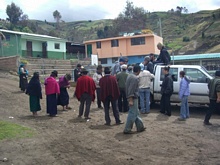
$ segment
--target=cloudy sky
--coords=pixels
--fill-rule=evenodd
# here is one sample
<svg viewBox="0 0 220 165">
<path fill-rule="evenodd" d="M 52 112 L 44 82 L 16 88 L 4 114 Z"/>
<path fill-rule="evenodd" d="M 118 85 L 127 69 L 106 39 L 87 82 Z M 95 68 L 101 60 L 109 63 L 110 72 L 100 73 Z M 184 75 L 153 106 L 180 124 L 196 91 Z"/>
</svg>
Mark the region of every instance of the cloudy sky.
<svg viewBox="0 0 220 165">
<path fill-rule="evenodd" d="M 117 17 L 119 13 L 124 10 L 126 4 L 126 0 L 0 0 L 0 18 L 4 19 L 7 17 L 6 12 L 6 7 L 13 2 L 22 9 L 23 13 L 27 14 L 29 17 L 29 19 L 36 19 L 41 20 L 54 21 L 53 14 L 52 14 L 56 9 L 60 12 L 62 17 L 61 19 L 67 22 L 71 21 L 84 20 L 89 20 L 106 19 L 108 18 L 113 19 Z M 147 11 L 153 12 L 154 11 L 167 11 L 173 8 L 174 10 L 178 6 L 186 7 L 188 9 L 189 13 L 193 13 L 202 10 L 212 10 L 220 8 L 220 0 L 131 0 L 134 4 L 134 6 L 143 7 Z"/>
</svg>

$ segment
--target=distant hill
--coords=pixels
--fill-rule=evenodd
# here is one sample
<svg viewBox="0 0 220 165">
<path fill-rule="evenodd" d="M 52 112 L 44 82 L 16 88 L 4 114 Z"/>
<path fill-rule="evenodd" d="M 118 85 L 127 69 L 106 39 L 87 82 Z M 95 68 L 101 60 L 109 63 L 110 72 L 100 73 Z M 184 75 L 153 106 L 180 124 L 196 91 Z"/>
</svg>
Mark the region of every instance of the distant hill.
<svg viewBox="0 0 220 165">
<path fill-rule="evenodd" d="M 180 14 L 168 12 L 156 12 L 148 13 L 147 16 L 146 29 L 152 30 L 155 34 L 160 35 L 160 31 L 159 20 L 161 20 L 162 34 L 163 39 L 164 37 L 164 43 L 169 49 L 173 50 L 174 54 L 184 54 L 207 53 L 211 53 L 220 52 L 220 9 L 216 10 L 208 11 L 200 11 L 196 13 L 184 14 Z M 96 21 L 90 20 L 86 21 L 64 22 L 60 22 L 58 30 L 56 28 L 56 23 L 46 22 L 48 21 L 31 20 L 32 24 L 36 25 L 37 29 L 37 33 L 41 34 L 45 34 L 54 36 L 64 38 L 75 43 L 83 43 L 83 41 L 98 39 L 97 32 L 99 30 L 103 30 L 105 26 L 112 26 L 113 20 L 109 19 L 105 19 Z"/>
</svg>

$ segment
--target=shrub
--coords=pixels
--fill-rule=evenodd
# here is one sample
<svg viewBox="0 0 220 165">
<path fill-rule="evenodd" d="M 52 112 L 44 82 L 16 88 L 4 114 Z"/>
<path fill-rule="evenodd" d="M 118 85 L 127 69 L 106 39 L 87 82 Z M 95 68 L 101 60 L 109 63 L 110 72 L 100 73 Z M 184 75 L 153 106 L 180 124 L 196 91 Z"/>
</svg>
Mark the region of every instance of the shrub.
<svg viewBox="0 0 220 165">
<path fill-rule="evenodd" d="M 190 40 L 190 38 L 186 36 L 183 37 L 183 42 L 189 42 Z"/>
</svg>

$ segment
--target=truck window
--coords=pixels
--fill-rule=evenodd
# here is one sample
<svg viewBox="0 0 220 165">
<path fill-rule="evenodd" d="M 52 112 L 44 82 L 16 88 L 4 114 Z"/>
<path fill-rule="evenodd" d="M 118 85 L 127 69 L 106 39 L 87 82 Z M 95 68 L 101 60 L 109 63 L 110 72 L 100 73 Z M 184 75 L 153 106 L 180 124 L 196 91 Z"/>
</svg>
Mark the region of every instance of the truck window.
<svg viewBox="0 0 220 165">
<path fill-rule="evenodd" d="M 170 68 L 169 73 L 171 76 L 174 82 L 176 82 L 178 79 L 178 68 Z M 161 70 L 160 81 L 163 81 L 164 78 L 163 69 L 162 67 Z"/>
<path fill-rule="evenodd" d="M 191 82 L 202 83 L 207 83 L 207 76 L 199 70 L 194 68 L 185 68 L 184 70 L 186 74 L 186 76 L 188 76 Z"/>
</svg>

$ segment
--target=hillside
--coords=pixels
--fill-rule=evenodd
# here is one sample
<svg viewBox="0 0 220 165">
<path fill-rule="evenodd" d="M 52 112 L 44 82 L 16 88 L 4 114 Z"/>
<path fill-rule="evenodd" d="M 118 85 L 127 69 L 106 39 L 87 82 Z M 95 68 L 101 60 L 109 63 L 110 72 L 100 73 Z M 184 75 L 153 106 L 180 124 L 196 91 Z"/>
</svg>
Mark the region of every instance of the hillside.
<svg viewBox="0 0 220 165">
<path fill-rule="evenodd" d="M 210 11 L 201 11 L 196 13 L 184 14 L 180 14 L 168 12 L 159 12 L 147 13 L 146 29 L 151 29 L 155 34 L 160 35 L 160 31 L 159 20 L 161 20 L 162 34 L 163 39 L 164 37 L 164 43 L 169 49 L 174 51 L 174 54 L 184 54 L 205 53 L 209 53 L 220 52 L 220 9 L 216 10 Z M 93 20 L 69 22 L 60 22 L 58 30 L 55 23 L 44 21 L 34 20 L 30 20 L 33 26 L 35 26 L 37 33 L 50 35 L 63 38 L 76 43 L 82 43 L 87 40 L 98 39 L 97 32 L 99 30 L 103 30 L 107 26 L 112 26 L 114 20 L 107 19 L 93 21 Z M 0 20 L 0 27 L 2 26 Z M 140 28 L 135 30 L 141 30 Z"/>
</svg>

